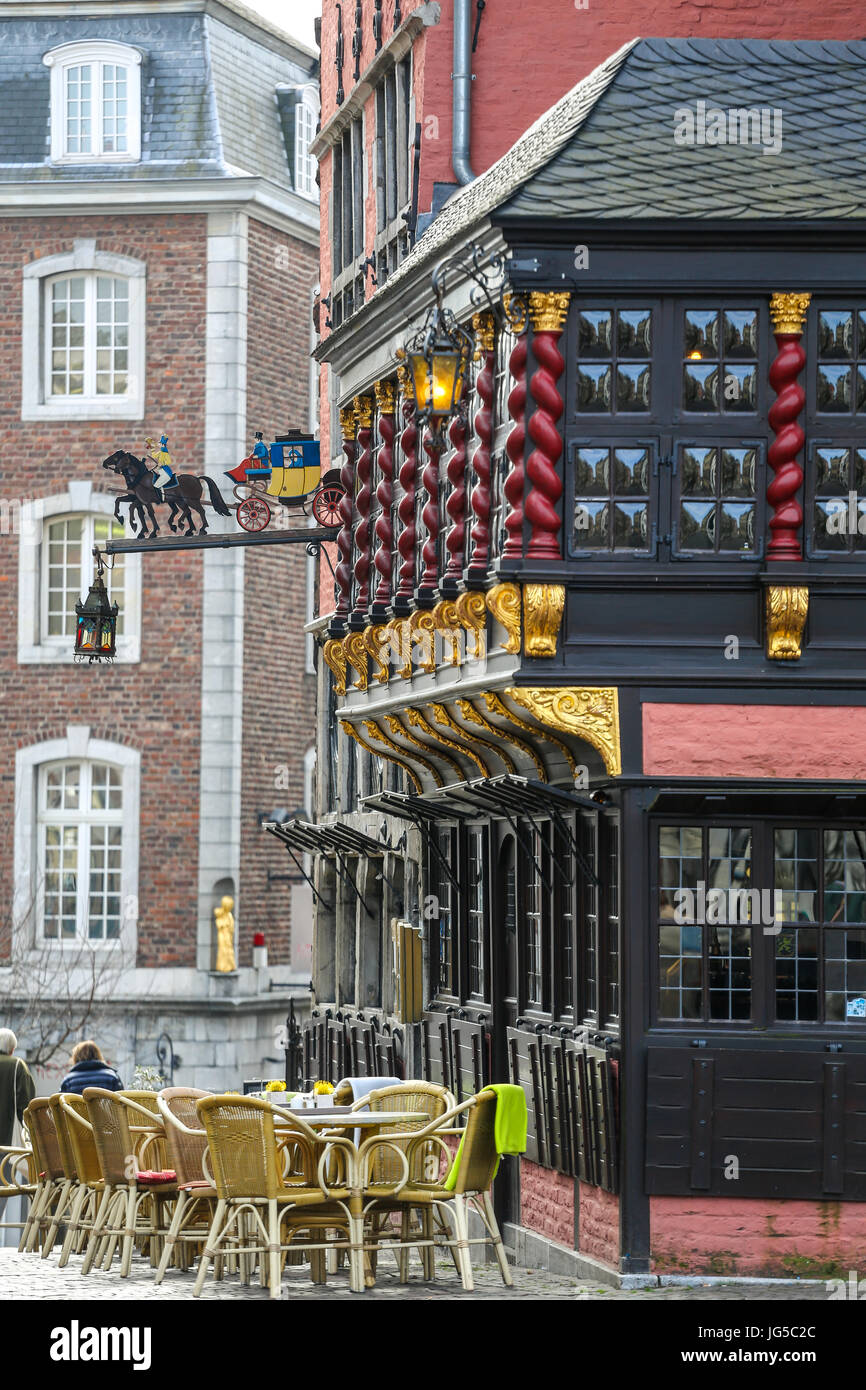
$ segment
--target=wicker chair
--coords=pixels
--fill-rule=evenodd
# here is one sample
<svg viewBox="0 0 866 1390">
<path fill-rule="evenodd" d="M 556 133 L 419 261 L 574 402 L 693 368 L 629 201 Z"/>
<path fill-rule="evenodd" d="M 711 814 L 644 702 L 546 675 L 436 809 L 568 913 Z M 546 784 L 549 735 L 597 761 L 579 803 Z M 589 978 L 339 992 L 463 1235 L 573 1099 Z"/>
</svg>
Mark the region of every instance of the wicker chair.
<svg viewBox="0 0 866 1390">
<path fill-rule="evenodd" d="M 99 1156 L 83 1096 L 72 1093 L 60 1093 L 58 1103 L 66 1122 L 66 1131 L 78 1179 L 58 1267 L 65 1267 L 73 1250 L 80 1251 L 90 1235 L 105 1188 Z"/>
<path fill-rule="evenodd" d="M 433 1211 L 440 1219 L 441 1235 L 429 1237 L 429 1248 L 440 1242 L 452 1252 L 465 1291 L 474 1289 L 469 1249 L 471 1245 L 492 1242 L 504 1284 L 512 1286 L 512 1279 L 489 1191 L 498 1166 L 495 1135 L 496 1092 L 484 1089 L 464 1103 L 449 1110 L 400 1144 L 406 1158 L 401 1177 L 395 1181 L 381 1182 L 376 1148 L 386 1142 L 372 1137 L 360 1146 L 361 1177 L 364 1184 L 365 1214 L 374 1215 L 379 1209 L 392 1210 L 395 1203 L 420 1212 Z M 465 1112 L 467 1117 L 459 1168 L 454 1189 L 447 1189 L 442 1178 L 431 1180 L 419 1175 L 418 1156 L 427 1162 L 433 1145 L 450 1159 L 445 1136 L 453 1134 L 452 1121 Z M 467 1203 L 476 1209 L 487 1234 L 469 1238 Z M 454 1233 L 447 1231 L 444 1218 L 453 1219 Z M 409 1246 L 421 1244 L 415 1236 L 410 1236 Z"/>
<path fill-rule="evenodd" d="M 159 1112 L 163 1119 L 169 1160 L 176 1174 L 178 1197 L 154 1282 L 161 1283 L 176 1246 L 180 1243 L 180 1256 L 184 1258 L 190 1246 L 204 1243 L 213 1218 L 217 1194 L 212 1182 L 203 1176 L 203 1163 L 207 1145 L 207 1135 L 200 1125 L 195 1102 L 208 1096 L 208 1092 L 191 1088 L 174 1087 L 162 1090 L 156 1097 Z"/>
<path fill-rule="evenodd" d="M 30 1137 L 37 1167 L 37 1192 L 18 1247 L 22 1250 L 32 1251 L 42 1236 L 42 1255 L 46 1255 L 51 1247 L 46 1243 L 51 1224 L 52 1213 L 59 1202 L 64 1202 L 68 1191 L 54 1119 L 49 1100 L 45 1098 L 33 1098 L 25 1112 L 25 1121 Z"/>
<path fill-rule="evenodd" d="M 43 1258 L 47 1257 L 54 1245 L 61 1225 L 65 1223 L 71 1214 L 79 1187 L 79 1178 L 73 1148 L 69 1137 L 67 1116 L 60 1103 L 60 1093 L 55 1093 L 49 1098 L 65 1181 L 65 1195 L 55 1204 L 52 1218 L 42 1252 Z"/>
<path fill-rule="evenodd" d="M 197 1111 L 205 1128 L 218 1202 L 199 1268 L 193 1295 L 200 1295 L 211 1262 L 229 1247 L 240 1255 L 259 1255 L 264 1276 L 267 1256 L 267 1282 L 272 1300 L 280 1296 L 281 1254 L 289 1251 L 298 1232 L 308 1233 L 302 1247 L 313 1253 L 313 1274 L 322 1279 L 324 1263 L 321 1253 L 335 1244 L 327 1239 L 328 1230 L 341 1230 L 346 1238 L 338 1244 L 349 1248 L 352 1288 L 363 1290 L 363 1276 L 360 1266 L 360 1247 L 363 1237 L 360 1216 L 351 1210 L 349 1185 L 334 1185 L 326 1195 L 317 1177 L 320 1168 L 332 1152 L 343 1149 L 352 1172 L 356 1150 L 350 1141 L 335 1136 L 325 1145 L 298 1115 L 251 1097 L 210 1096 L 197 1102 Z M 276 1114 L 290 1128 L 294 1163 L 290 1179 L 284 1178 L 279 1160 L 275 1129 Z M 309 1239 L 319 1233 L 324 1239 Z"/>
<path fill-rule="evenodd" d="M 153 1134 L 156 1105 L 142 1106 L 127 1094 L 89 1086 L 83 1093 L 104 1178 L 104 1188 L 81 1273 L 87 1275 L 98 1258 L 106 1271 L 110 1268 L 117 1245 L 121 1244 L 120 1278 L 129 1276 L 136 1237 L 148 1240 L 154 1261 L 157 1240 L 167 1225 L 163 1218 L 166 1201 L 176 1199 L 177 1187 L 173 1173 L 151 1183 L 142 1176 L 136 1144 L 140 1147 L 140 1136 Z M 130 1125 L 130 1113 L 143 1116 L 149 1123 L 144 1127 Z"/>
<path fill-rule="evenodd" d="M 21 1228 L 19 1251 L 23 1250 L 35 1217 L 34 1208 L 38 1196 L 42 1194 L 45 1179 L 40 1179 L 40 1173 L 44 1171 L 38 1167 L 35 1149 L 16 1146 L 0 1146 L 0 1199 L 20 1197 L 29 1198 L 30 1206 L 24 1223 L 1 1221 L 0 1229 Z M 28 1114 L 25 1109 L 25 1123 Z"/>
<path fill-rule="evenodd" d="M 424 1081 L 411 1081 L 387 1086 L 370 1093 L 353 1104 L 353 1110 L 418 1112 L 418 1122 L 408 1121 L 401 1130 L 388 1129 L 388 1145 L 373 1146 L 367 1180 L 379 1186 L 399 1182 L 403 1172 L 399 1151 L 406 1148 L 400 1141 L 400 1135 L 416 1132 L 441 1116 L 456 1103 L 454 1096 L 444 1087 Z M 368 1221 L 366 1236 L 376 1246 L 379 1242 L 383 1223 L 394 1213 L 399 1213 L 401 1220 L 401 1241 L 395 1252 L 402 1283 L 408 1279 L 408 1258 L 411 1247 L 411 1209 L 405 1202 L 395 1202 L 389 1213 L 381 1200 Z M 419 1248 L 425 1279 L 434 1279 L 433 1218 L 432 1208 L 428 1205 L 419 1209 Z M 429 1176 L 431 1159 L 438 1173 L 440 1150 L 437 1142 L 431 1142 L 413 1148 L 411 1177 L 423 1179 Z M 370 1252 L 369 1266 L 374 1275 L 376 1266 L 376 1248 Z"/>
</svg>

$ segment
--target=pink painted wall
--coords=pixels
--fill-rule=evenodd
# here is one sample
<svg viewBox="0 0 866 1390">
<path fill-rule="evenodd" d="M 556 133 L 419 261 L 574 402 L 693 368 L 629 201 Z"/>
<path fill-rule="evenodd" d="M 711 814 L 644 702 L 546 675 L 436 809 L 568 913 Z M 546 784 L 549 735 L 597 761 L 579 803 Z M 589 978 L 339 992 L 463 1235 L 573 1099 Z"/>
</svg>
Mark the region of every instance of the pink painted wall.
<svg viewBox="0 0 866 1390">
<path fill-rule="evenodd" d="M 709 776 L 755 778 L 805 778 L 825 780 L 853 780 L 866 778 L 866 707 L 768 706 L 729 704 L 643 704 L 643 772 L 648 775 L 671 776 Z"/>
<path fill-rule="evenodd" d="M 819 1278 L 846 1278 L 848 1270 L 862 1270 L 866 1243 L 866 1204 L 846 1202 L 772 1201 L 703 1196 L 699 1197 L 651 1197 L 650 1204 L 652 1271 L 662 1273 Z"/>
<path fill-rule="evenodd" d="M 579 1185 L 579 1251 L 613 1267 L 618 1268 L 620 1251 L 619 1216 L 619 1196 L 581 1181 Z"/>
<path fill-rule="evenodd" d="M 521 1224 L 526 1227 L 570 1249 L 574 1249 L 574 1179 L 524 1159 L 520 1159 Z"/>
</svg>

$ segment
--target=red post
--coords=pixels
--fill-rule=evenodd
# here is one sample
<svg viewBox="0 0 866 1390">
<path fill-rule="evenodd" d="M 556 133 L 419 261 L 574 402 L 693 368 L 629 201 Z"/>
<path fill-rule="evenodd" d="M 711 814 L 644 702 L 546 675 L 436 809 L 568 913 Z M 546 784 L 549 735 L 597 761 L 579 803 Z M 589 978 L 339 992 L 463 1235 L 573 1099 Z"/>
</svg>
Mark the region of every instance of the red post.
<svg viewBox="0 0 866 1390">
<path fill-rule="evenodd" d="M 768 461 L 775 475 L 767 488 L 767 500 L 772 510 L 768 524 L 771 536 L 767 549 L 768 561 L 797 562 L 803 559 L 802 534 L 803 511 L 797 497 L 805 475 L 798 458 L 806 438 L 798 420 L 805 403 L 805 393 L 797 380 L 807 359 L 800 341 L 811 296 L 807 293 L 776 293 L 771 296 L 770 310 L 778 352 L 769 369 L 769 381 L 777 397 L 767 415 L 775 438 L 768 451 Z"/>
<path fill-rule="evenodd" d="M 352 614 L 353 626 L 365 615 L 369 600 L 370 574 L 370 542 L 369 511 L 372 498 L 371 479 L 372 458 L 371 445 L 372 419 L 372 399 L 367 396 L 357 396 L 353 402 L 359 454 L 357 460 L 357 478 L 359 486 L 355 500 L 355 506 L 358 519 L 354 535 L 354 542 L 356 553 L 354 572 L 357 588 Z"/>
<path fill-rule="evenodd" d="M 337 540 L 339 558 L 335 576 L 338 593 L 334 624 L 330 625 L 332 633 L 344 630 L 349 612 L 351 595 L 353 533 L 352 528 L 354 504 L 355 464 L 356 443 L 355 438 L 355 420 L 353 408 L 349 406 L 340 409 L 340 420 L 345 460 L 341 469 L 340 480 L 344 493 L 339 505 L 341 527 Z"/>
<path fill-rule="evenodd" d="M 524 464 L 527 344 L 526 333 L 521 333 L 509 357 L 509 370 L 514 383 L 507 400 L 509 413 L 514 423 L 505 446 L 510 465 L 503 487 L 504 498 L 509 506 L 503 522 L 507 534 L 502 553 L 502 559 L 523 559 L 523 504 L 525 475 Z"/>
<path fill-rule="evenodd" d="M 439 495 L 439 474 L 441 447 L 434 432 L 429 427 L 424 434 L 422 446 L 428 460 L 422 471 L 421 480 L 426 493 L 426 500 L 421 513 L 421 518 L 426 534 L 421 553 L 422 571 L 418 588 L 418 600 L 430 602 L 435 598 L 438 586 L 440 514 Z"/>
<path fill-rule="evenodd" d="M 392 582 L 393 554 L 393 532 L 391 514 L 393 491 L 393 476 L 395 424 L 395 395 L 393 383 L 385 381 L 375 383 L 374 391 L 378 415 L 378 427 L 381 443 L 378 453 L 380 480 L 376 493 L 380 509 L 374 529 L 379 544 L 375 554 L 374 562 L 379 578 L 373 601 L 373 612 L 381 616 L 390 602 Z"/>
<path fill-rule="evenodd" d="M 465 541 L 466 488 L 466 427 L 464 419 L 459 415 L 453 418 L 449 427 L 449 435 L 452 451 L 446 467 L 446 475 L 449 485 L 449 490 L 445 504 L 445 511 L 451 521 L 445 539 L 445 551 L 448 558 L 443 577 L 443 587 L 454 593 L 462 576 Z"/>
<path fill-rule="evenodd" d="M 527 552 L 527 559 L 562 559 L 562 521 L 556 507 L 564 489 L 559 467 L 563 443 L 558 423 L 563 413 L 564 404 L 557 385 L 565 364 L 557 345 L 567 316 L 570 296 L 568 292 L 532 292 L 530 296 L 530 313 L 533 329 L 533 355 L 537 364 L 529 385 L 535 408 L 528 420 L 528 431 L 535 447 L 529 457 L 526 468 L 529 485 L 524 504 L 531 531 Z"/>
<path fill-rule="evenodd" d="M 491 488 L 491 457 L 490 448 L 493 430 L 492 407 L 494 388 L 495 319 L 491 313 L 482 313 L 474 316 L 473 323 L 481 364 L 476 383 L 477 405 L 474 418 L 474 428 L 479 442 L 472 457 L 472 469 L 477 481 L 472 489 L 470 502 L 473 518 L 470 532 L 468 562 L 466 577 L 470 584 L 483 582 L 489 565 Z"/>
<path fill-rule="evenodd" d="M 418 431 L 414 422 L 415 410 L 414 403 L 410 397 L 404 396 L 401 412 L 404 425 L 400 438 L 402 461 L 399 473 L 401 496 L 397 510 L 401 525 L 396 546 L 401 559 L 394 606 L 407 612 L 414 594 L 415 578 L 415 494 L 417 466 L 417 445 Z"/>
</svg>

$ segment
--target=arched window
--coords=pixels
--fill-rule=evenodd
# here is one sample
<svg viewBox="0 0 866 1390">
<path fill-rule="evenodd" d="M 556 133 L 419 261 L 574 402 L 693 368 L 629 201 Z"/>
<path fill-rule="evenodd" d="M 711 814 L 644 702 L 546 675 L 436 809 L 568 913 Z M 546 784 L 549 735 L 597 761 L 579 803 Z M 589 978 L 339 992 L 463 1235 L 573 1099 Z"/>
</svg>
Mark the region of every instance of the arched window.
<svg viewBox="0 0 866 1390">
<path fill-rule="evenodd" d="M 44 55 L 43 61 L 51 70 L 51 158 L 53 162 L 101 163 L 139 161 L 141 154 L 141 114 L 140 77 L 142 54 L 137 50 L 121 43 L 81 41 L 62 45 Z"/>
<path fill-rule="evenodd" d="M 97 250 L 95 239 L 75 239 L 71 250 L 39 258 L 24 266 L 22 273 L 22 419 L 142 419 L 144 411 L 145 308 L 145 263 L 132 257 Z"/>
<path fill-rule="evenodd" d="M 25 932 L 31 949 L 75 944 L 108 945 L 123 943 L 124 949 L 135 948 L 138 911 L 138 834 L 140 754 L 127 746 L 93 738 L 87 726 L 68 726 L 65 737 L 17 750 L 16 760 L 15 875 L 15 932 Z"/>
<path fill-rule="evenodd" d="M 114 494 L 95 492 L 88 481 L 72 481 L 66 493 L 36 500 L 16 519 L 19 533 L 18 663 L 72 663 L 75 625 L 75 603 L 86 594 L 92 580 L 94 544 L 103 549 L 106 541 L 125 533 L 113 514 Z M 120 555 L 113 557 L 113 568 L 106 578 L 111 600 L 118 602 L 117 659 L 120 663 L 140 660 L 140 557 Z"/>
</svg>

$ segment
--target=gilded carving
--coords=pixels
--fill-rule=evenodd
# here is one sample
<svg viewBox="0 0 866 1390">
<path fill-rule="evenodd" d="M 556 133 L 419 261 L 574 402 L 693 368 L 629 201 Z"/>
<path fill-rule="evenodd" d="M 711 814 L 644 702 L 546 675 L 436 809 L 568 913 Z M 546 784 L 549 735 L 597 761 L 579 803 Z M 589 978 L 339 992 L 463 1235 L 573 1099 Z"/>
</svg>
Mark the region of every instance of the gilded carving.
<svg viewBox="0 0 866 1390">
<path fill-rule="evenodd" d="M 400 767 L 408 775 L 418 795 L 423 792 L 423 784 L 405 758 L 395 756 L 372 747 L 359 733 L 357 729 L 346 720 L 340 720 L 341 727 L 346 734 L 352 738 L 366 751 L 376 757 L 390 762 Z M 368 734 L 373 728 L 378 741 L 384 742 L 390 746 L 390 742 L 373 721 L 364 721 Z M 435 785 L 442 785 L 441 778 Z"/>
<path fill-rule="evenodd" d="M 577 687 L 517 688 L 511 687 L 504 692 L 508 697 L 528 710 L 540 723 L 568 733 L 589 743 L 601 754 L 608 774 L 615 776 L 621 774 L 621 759 L 618 702 L 618 691 L 615 687 L 581 688 Z"/>
<path fill-rule="evenodd" d="M 467 758 L 475 764 L 481 776 L 486 778 L 490 776 L 490 771 L 481 758 L 473 749 L 448 737 L 435 728 L 420 709 L 410 706 L 406 711 L 406 716 L 410 724 L 421 729 L 438 744 Z"/>
<path fill-rule="evenodd" d="M 809 605 L 809 589 L 804 586 L 769 586 L 766 592 L 766 649 L 768 660 L 794 660 L 800 658 L 802 641 Z"/>
<path fill-rule="evenodd" d="M 493 314 L 487 310 L 473 314 L 472 325 L 476 345 L 475 360 L 479 361 L 483 352 L 494 352 L 495 340 L 495 319 Z"/>
<path fill-rule="evenodd" d="M 436 672 L 433 613 L 429 610 L 415 610 L 408 619 L 408 629 L 412 659 L 422 670 L 428 673 Z"/>
<path fill-rule="evenodd" d="M 460 623 L 472 638 L 472 650 L 466 653 L 473 659 L 482 659 L 485 654 L 485 639 L 487 612 L 484 594 L 477 591 L 468 591 L 460 595 L 455 606 L 457 617 Z"/>
<path fill-rule="evenodd" d="M 508 773 L 517 773 L 516 765 L 510 755 L 502 746 L 501 738 L 496 744 L 469 732 L 459 724 L 445 704 L 441 703 L 434 703 L 429 706 L 436 722 L 444 727 L 448 728 L 463 741 L 495 755 L 503 763 Z"/>
<path fill-rule="evenodd" d="M 346 681 L 347 667 L 346 656 L 342 641 L 337 639 L 329 639 L 323 645 L 323 656 L 326 663 L 335 676 L 335 691 L 338 696 L 346 696 Z"/>
<path fill-rule="evenodd" d="M 565 588 L 561 584 L 525 584 L 523 591 L 524 637 L 524 654 L 528 657 L 556 657 L 557 637 L 561 623 L 565 601 Z"/>
<path fill-rule="evenodd" d="M 486 594 L 486 604 L 493 617 L 506 629 L 508 636 L 502 645 L 504 651 L 513 654 L 519 653 L 520 643 L 521 619 L 520 590 L 515 583 L 505 582 L 493 586 Z"/>
<path fill-rule="evenodd" d="M 406 679 L 410 678 L 412 673 L 411 662 L 411 645 L 409 639 L 407 618 L 393 618 L 386 626 L 386 640 L 391 649 L 392 661 L 399 667 L 398 674 L 401 678 Z"/>
<path fill-rule="evenodd" d="M 344 438 L 354 436 L 355 428 L 355 414 L 353 405 L 349 404 L 340 408 L 340 420 L 341 430 Z"/>
<path fill-rule="evenodd" d="M 468 699 L 457 699 L 457 706 L 464 720 L 479 726 L 499 740 L 505 739 L 532 761 L 535 766 L 540 781 L 547 782 L 547 773 L 542 760 L 534 748 L 510 729 L 503 730 L 496 726 Z"/>
<path fill-rule="evenodd" d="M 566 761 L 573 777 L 577 775 L 578 765 L 568 745 L 547 730 L 540 730 L 527 722 L 506 706 L 497 692 L 485 692 L 482 697 L 491 713 L 494 713 L 512 723 L 526 733 L 550 743 L 559 749 Z"/>
<path fill-rule="evenodd" d="M 342 644 L 347 661 L 358 673 L 358 679 L 353 682 L 353 688 L 360 690 L 366 690 L 368 685 L 368 675 L 367 656 L 363 631 L 352 631 L 343 639 Z"/>
<path fill-rule="evenodd" d="M 375 678 L 379 683 L 388 684 L 390 677 L 387 646 L 388 642 L 388 627 L 384 624 L 375 624 L 366 626 L 363 632 L 364 646 L 368 655 L 378 669 L 373 673 Z"/>
<path fill-rule="evenodd" d="M 456 609 L 456 602 L 452 599 L 444 599 L 437 603 L 432 610 L 433 628 L 442 635 L 444 641 L 448 642 L 450 646 L 449 660 L 451 665 L 458 666 L 461 660 L 460 643 L 461 638 L 460 625 Z"/>
<path fill-rule="evenodd" d="M 371 428 L 372 424 L 373 402 L 371 396 L 359 395 L 354 398 L 353 403 L 354 418 L 359 429 Z"/>
<path fill-rule="evenodd" d="M 394 383 L 388 380 L 375 382 L 374 389 L 374 396 L 377 409 L 380 414 L 392 415 L 395 411 L 395 390 Z"/>
<path fill-rule="evenodd" d="M 811 293 L 785 292 L 777 292 L 770 295 L 770 312 L 774 334 L 803 334 L 806 316 L 811 297 Z"/>
<path fill-rule="evenodd" d="M 401 737 L 407 741 L 415 748 L 427 755 L 433 755 L 453 769 L 455 775 L 458 780 L 466 780 L 458 764 L 448 753 L 442 752 L 440 748 L 432 749 L 415 735 L 411 730 L 405 727 L 398 715 L 394 714 L 385 715 L 385 722 L 392 733 Z M 437 785 L 442 785 L 441 780 Z"/>
<path fill-rule="evenodd" d="M 543 332 L 559 332 L 564 325 L 567 317 L 570 299 L 570 293 L 566 291 L 554 291 L 550 292 L 532 291 L 529 296 L 529 312 L 533 329 L 536 333 Z"/>
</svg>

